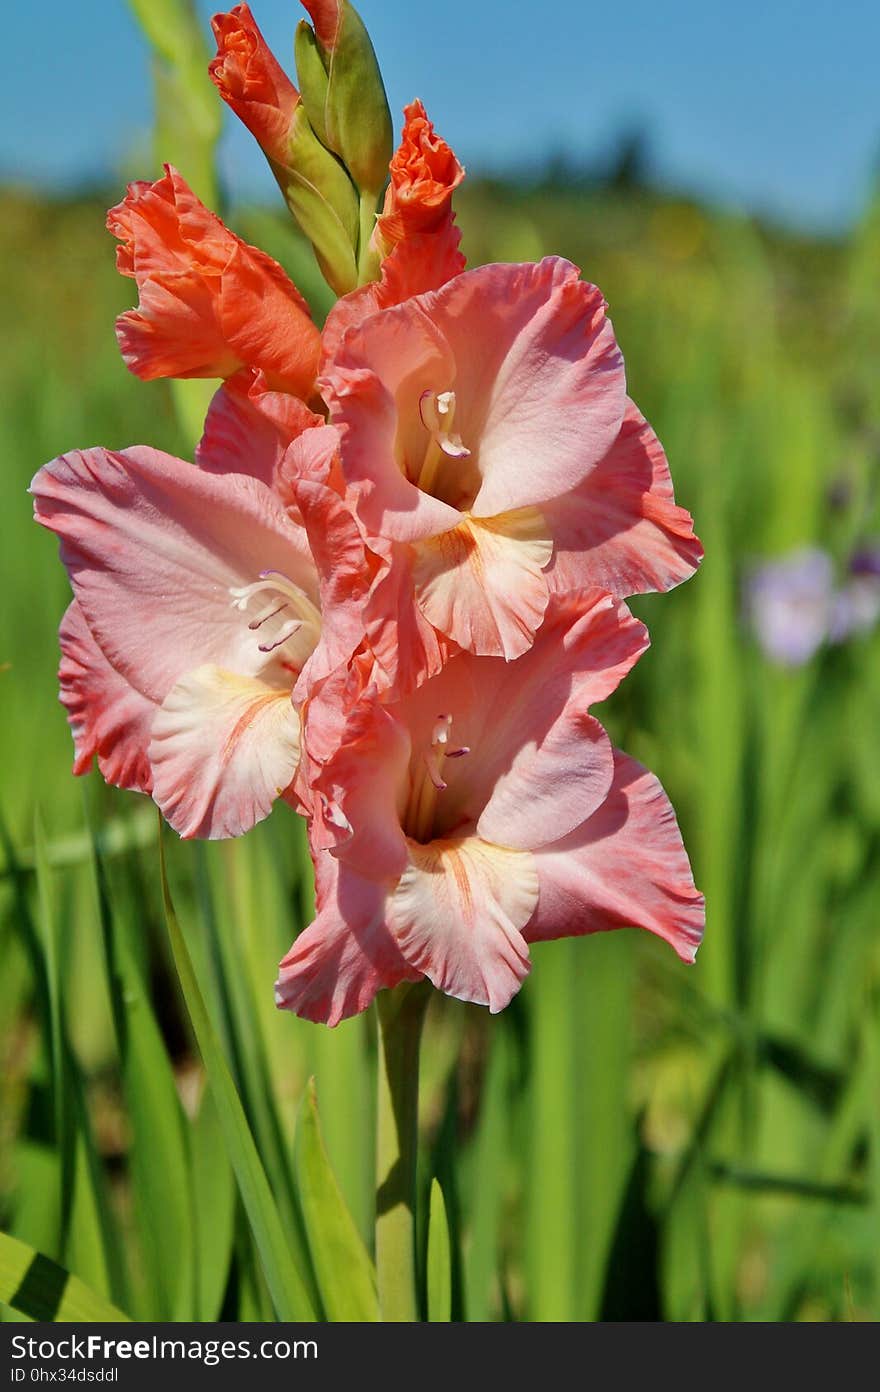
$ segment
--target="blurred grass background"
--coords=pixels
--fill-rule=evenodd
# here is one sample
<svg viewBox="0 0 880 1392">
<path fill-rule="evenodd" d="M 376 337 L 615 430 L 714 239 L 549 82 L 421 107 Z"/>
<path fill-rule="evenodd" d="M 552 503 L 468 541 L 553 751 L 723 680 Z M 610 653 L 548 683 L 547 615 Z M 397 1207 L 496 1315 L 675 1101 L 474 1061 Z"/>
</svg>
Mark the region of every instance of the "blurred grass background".
<svg viewBox="0 0 880 1392">
<path fill-rule="evenodd" d="M 825 547 L 842 563 L 853 546 L 879 534 L 880 207 L 844 240 L 815 242 L 660 195 L 624 179 L 599 186 L 549 178 L 540 187 L 471 182 L 457 199 L 469 263 L 565 254 L 605 291 L 626 360 L 630 391 L 667 446 L 679 501 L 693 511 L 707 558 L 694 580 L 669 595 L 636 601 L 654 645 L 601 715 L 618 743 L 657 771 L 674 801 L 708 909 L 706 943 L 690 971 L 663 945 L 636 931 L 537 946 L 531 978 L 501 1017 L 436 996 L 423 1052 L 423 1188 L 438 1179 L 450 1221 L 452 1317 L 476 1319 L 842 1320 L 880 1318 L 880 643 L 876 633 L 821 651 L 799 669 L 774 667 L 744 630 L 740 587 L 751 563 L 807 543 Z M 113 337 L 113 316 L 132 302 L 101 224 L 109 196 L 55 203 L 12 190 L 0 193 L 0 288 L 10 327 L 0 342 L 2 380 L 0 740 L 4 864 L 0 881 L 0 1226 L 64 1265 L 136 1319 L 271 1319 L 273 1307 L 181 1000 L 162 916 L 155 810 L 143 800 L 70 775 L 71 743 L 56 691 L 57 626 L 70 594 L 53 538 L 34 529 L 25 488 L 39 464 L 71 446 L 150 444 L 192 457 L 166 384 L 141 384 L 126 374 Z M 307 1248 L 308 1204 L 292 1146 L 296 1106 L 312 1074 L 329 1154 L 357 1226 L 370 1243 L 375 1032 L 371 1016 L 326 1031 L 274 1011 L 275 964 L 309 915 L 310 877 L 299 819 L 284 806 L 241 843 L 166 845 L 175 904 L 285 1227 L 303 1258 L 317 1308 L 333 1314 Z M 234 209 L 232 227 L 279 258 L 320 309 L 327 307 L 309 254 L 282 220 L 263 210 Z"/>
</svg>

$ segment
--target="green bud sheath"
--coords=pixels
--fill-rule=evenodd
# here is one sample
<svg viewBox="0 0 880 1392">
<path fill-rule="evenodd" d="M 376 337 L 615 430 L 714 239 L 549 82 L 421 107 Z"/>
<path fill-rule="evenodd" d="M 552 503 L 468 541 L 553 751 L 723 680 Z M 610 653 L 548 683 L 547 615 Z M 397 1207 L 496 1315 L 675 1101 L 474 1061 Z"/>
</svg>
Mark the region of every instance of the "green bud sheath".
<svg viewBox="0 0 880 1392">
<path fill-rule="evenodd" d="M 328 88 L 328 72 L 314 32 L 306 20 L 301 20 L 297 26 L 294 43 L 294 51 L 300 95 L 313 131 L 325 147 L 330 148 L 325 121 L 325 111 Z"/>
<path fill-rule="evenodd" d="M 361 192 L 371 194 L 377 199 L 385 183 L 393 148 L 392 122 L 386 94 L 375 53 L 363 22 L 352 5 L 345 0 L 335 47 L 324 52 L 316 42 L 327 72 L 327 88 L 324 105 L 324 131 L 329 148 L 340 156 Z"/>
<path fill-rule="evenodd" d="M 358 285 L 357 252 L 359 229 L 359 202 L 357 192 L 344 168 L 317 138 L 311 126 L 305 107 L 302 101 L 296 108 L 291 128 L 288 165 L 279 165 L 272 162 L 273 171 L 291 211 L 312 244 L 325 279 L 338 296 L 347 293 Z"/>
</svg>

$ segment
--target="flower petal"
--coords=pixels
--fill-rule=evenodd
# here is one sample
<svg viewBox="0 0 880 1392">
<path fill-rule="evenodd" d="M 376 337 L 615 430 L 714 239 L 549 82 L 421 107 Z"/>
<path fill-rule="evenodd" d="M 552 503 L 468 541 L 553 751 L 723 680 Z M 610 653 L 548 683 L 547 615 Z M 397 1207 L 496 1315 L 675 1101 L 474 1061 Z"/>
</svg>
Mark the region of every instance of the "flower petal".
<svg viewBox="0 0 880 1392">
<path fill-rule="evenodd" d="M 293 114 L 300 95 L 271 52 L 247 4 L 238 4 L 231 12 L 214 15 L 211 23 L 218 50 L 207 71 L 223 99 L 249 129 L 269 158 L 281 163 L 289 156 L 288 143 Z"/>
<path fill-rule="evenodd" d="M 130 185 L 124 200 L 108 212 L 107 227 L 122 242 L 116 253 L 118 271 L 135 279 L 139 293 L 139 307 L 122 315 L 116 326 L 128 368 L 141 377 L 227 377 L 243 365 L 264 370 L 272 382 L 306 398 L 312 394 L 320 353 L 320 334 L 311 319 L 308 305 L 277 262 L 237 237 L 203 205 L 176 170 L 167 164 L 165 177 L 151 184 L 142 181 Z"/>
<path fill-rule="evenodd" d="M 207 414 L 203 435 L 196 451 L 196 463 L 211 473 L 243 473 L 258 478 L 270 487 L 274 484 L 275 472 L 291 442 L 305 430 L 323 423 L 302 401 L 288 393 L 272 391 L 267 386 L 265 374 L 247 368 L 231 377 L 214 395 Z"/>
<path fill-rule="evenodd" d="M 704 900 L 697 890 L 672 807 L 658 780 L 631 758 L 615 750 L 615 779 L 606 801 L 584 824 L 565 838 L 538 852 L 535 857 L 540 885 L 539 907 L 525 934 L 529 942 L 631 926 L 644 928 L 669 942 L 684 961 L 693 962 L 704 929 Z"/>
<path fill-rule="evenodd" d="M 385 310 L 426 291 L 438 289 L 465 269 L 466 261 L 459 248 L 461 234 L 451 221 L 440 232 L 416 234 L 399 243 L 383 262 L 380 280 L 360 287 L 339 299 L 329 311 L 322 335 L 325 363 L 335 354 L 346 331 L 378 311 Z"/>
<path fill-rule="evenodd" d="M 393 987 L 402 982 L 418 980 L 421 974 L 413 969 L 402 956 L 384 922 L 387 887 L 362 878 L 328 854 L 319 852 L 315 859 L 318 914 L 313 923 L 300 934 L 281 963 L 275 990 L 276 1005 L 307 1019 L 332 1026 L 366 1009 L 380 989 Z"/>
<path fill-rule="evenodd" d="M 247 616 L 233 606 L 231 589 L 255 582 L 263 571 L 274 570 L 287 577 L 317 605 L 316 577 L 304 533 L 291 522 L 278 499 L 258 480 L 240 475 L 213 476 L 159 451 L 140 447 L 117 453 L 100 449 L 72 452 L 47 464 L 32 482 L 37 520 L 60 535 L 62 557 L 90 630 L 110 664 L 143 695 L 159 705 L 179 677 L 194 666 L 209 663 L 292 687 L 294 676 L 284 673 L 278 653 L 260 653 L 259 635 L 249 630 Z"/>
<path fill-rule="evenodd" d="M 305 710 L 305 741 L 312 777 L 311 799 L 319 805 L 312 810 L 318 824 L 312 828 L 312 845 L 319 847 L 335 846 L 357 873 L 378 881 L 395 881 L 406 863 L 406 843 L 400 824 L 400 802 L 405 791 L 410 751 L 409 735 L 402 725 L 381 705 L 374 685 L 353 698 L 346 670 L 339 667 L 320 687 Z"/>
<path fill-rule="evenodd" d="M 560 496 L 576 486 L 604 456 L 619 433 L 625 409 L 625 370 L 600 290 L 579 280 L 578 268 L 563 259 L 549 257 L 537 264 L 484 266 L 456 277 L 439 291 L 417 300 L 447 342 L 455 364 L 456 428 L 466 446 L 477 451 L 482 484 L 471 507 L 475 517 L 488 517 Z"/>
<path fill-rule="evenodd" d="M 573 491 L 544 505 L 543 510 L 555 545 L 554 558 L 547 575 L 552 589 L 563 590 L 596 584 L 622 597 L 653 590 L 666 591 L 689 577 L 702 559 L 702 548 L 693 531 L 692 519 L 686 510 L 676 506 L 665 453 L 656 435 L 632 402 L 628 402 L 623 427 L 607 455 Z"/>
<path fill-rule="evenodd" d="M 320 581 L 321 609 L 323 617 L 321 639 L 301 675 L 298 694 L 305 695 L 309 684 L 324 677 L 340 664 L 348 660 L 365 637 L 363 606 L 371 579 L 362 538 L 354 517 L 343 498 L 326 483 L 303 477 L 292 485 L 292 496 L 305 524 Z"/>
<path fill-rule="evenodd" d="M 62 655 L 59 671 L 60 699 L 66 710 L 75 746 L 74 774 L 87 773 L 95 756 L 103 777 L 114 786 L 150 794 L 152 790 L 152 775 L 147 754 L 156 705 L 136 690 L 110 665 L 93 638 L 77 602 L 73 600 L 63 617 L 59 633 Z"/>
<path fill-rule="evenodd" d="M 463 180 L 465 171 L 446 141 L 437 135 L 421 101 L 416 100 L 404 108 L 405 121 L 399 146 L 392 158 L 389 170 L 390 177 L 382 213 L 378 217 L 374 241 L 387 250 L 414 235 L 426 233 L 443 234 L 452 219 L 451 202 L 454 191 Z"/>
<path fill-rule="evenodd" d="M 566 835 L 600 805 L 612 783 L 613 761 L 610 742 L 599 724 L 588 713 L 589 707 L 607 698 L 647 647 L 647 633 L 622 602 L 597 589 L 564 599 L 552 598 L 532 649 L 514 663 L 462 654 L 451 659 L 441 674 L 416 691 L 406 703 L 406 718 L 414 751 L 429 748 L 432 729 L 441 713 L 451 714 L 450 743 L 469 749 L 467 756 L 444 763 L 442 776 L 447 785 L 437 800 L 436 835 L 448 836 L 475 828 L 485 840 L 527 851 Z"/>
<path fill-rule="evenodd" d="M 371 539 L 371 549 L 379 557 L 379 565 L 364 611 L 366 634 L 378 668 L 377 678 L 384 689 L 392 690 L 400 698 L 440 671 L 443 665 L 457 649 L 453 641 L 437 631 L 413 600 L 413 567 L 416 557 L 415 549 L 405 544 Z"/>
<path fill-rule="evenodd" d="M 268 815 L 274 801 L 293 780 L 299 759 L 300 722 L 289 693 L 212 665 L 204 665 L 185 675 L 171 690 L 154 717 L 149 755 L 154 777 L 153 797 L 168 821 L 183 837 L 221 838 L 240 835 Z"/>
<path fill-rule="evenodd" d="M 388 902 L 387 921 L 404 957 L 414 969 L 428 977 L 438 989 L 463 1000 L 485 1005 L 495 1014 L 507 1005 L 530 969 L 528 949 L 521 932 L 532 916 L 538 897 L 538 876 L 532 856 L 473 837 L 421 845 L 409 842 L 410 861 Z"/>
<path fill-rule="evenodd" d="M 502 656 L 510 662 L 527 651 L 540 624 L 549 598 L 544 569 L 553 553 L 543 516 L 531 507 L 483 521 L 467 518 L 452 530 L 416 544 L 413 574 L 416 601 L 430 623 L 465 649 L 483 655 Z"/>
<path fill-rule="evenodd" d="M 446 391 L 456 369 L 444 339 L 420 307 L 421 297 L 371 316 L 346 333 L 335 356 L 325 362 L 319 382 L 329 406 L 331 423 L 340 428 L 343 471 L 357 501 L 357 510 L 369 534 L 409 541 L 450 529 L 461 521 L 459 511 L 420 489 L 414 484 L 430 438 L 420 419 L 420 400 L 425 390 Z M 409 432 L 403 446 L 398 439 L 400 421 L 406 424 Z M 403 456 L 409 448 L 413 458 Z"/>
</svg>

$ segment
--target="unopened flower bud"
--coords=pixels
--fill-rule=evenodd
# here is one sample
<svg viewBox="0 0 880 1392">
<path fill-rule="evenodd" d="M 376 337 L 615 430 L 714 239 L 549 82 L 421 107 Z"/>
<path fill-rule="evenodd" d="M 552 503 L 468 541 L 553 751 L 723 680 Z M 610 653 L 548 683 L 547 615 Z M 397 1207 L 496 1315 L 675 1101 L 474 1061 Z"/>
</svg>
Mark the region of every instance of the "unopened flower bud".
<svg viewBox="0 0 880 1392">
<path fill-rule="evenodd" d="M 392 151 L 392 122 L 380 70 L 366 28 L 349 0 L 302 0 L 314 23 L 315 45 L 298 36 L 297 51 L 298 71 L 305 105 L 313 127 L 325 144 L 344 161 L 361 193 L 378 196 L 384 184 Z M 313 59 L 321 60 L 327 84 L 323 85 Z"/>
<path fill-rule="evenodd" d="M 218 45 L 218 54 L 209 67 L 211 76 L 222 97 L 258 140 L 290 209 L 312 244 L 324 276 L 337 294 L 345 294 L 357 284 L 356 256 L 359 237 L 359 206 L 357 190 L 340 161 L 315 134 L 300 95 L 268 47 L 246 3 L 214 17 L 212 25 Z"/>
<path fill-rule="evenodd" d="M 356 249 L 358 242 L 358 201 L 355 189 L 343 166 L 320 142 L 311 127 L 304 105 L 300 104 L 295 114 L 289 141 L 289 163 L 273 169 L 292 213 L 311 242 L 324 277 L 337 295 L 345 295 L 358 284 Z"/>
<path fill-rule="evenodd" d="M 281 164 L 285 163 L 291 126 L 301 96 L 268 47 L 247 4 L 241 3 L 229 12 L 215 15 L 211 22 L 219 50 L 209 66 L 209 73 L 221 96 L 255 137 L 269 160 Z"/>
</svg>

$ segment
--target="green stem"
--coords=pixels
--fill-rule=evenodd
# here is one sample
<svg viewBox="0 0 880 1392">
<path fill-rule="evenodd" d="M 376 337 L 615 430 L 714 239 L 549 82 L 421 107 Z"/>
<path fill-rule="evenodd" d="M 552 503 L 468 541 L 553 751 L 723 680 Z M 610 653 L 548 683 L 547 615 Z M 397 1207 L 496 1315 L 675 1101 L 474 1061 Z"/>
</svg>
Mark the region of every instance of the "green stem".
<svg viewBox="0 0 880 1392">
<path fill-rule="evenodd" d="M 360 286 L 379 278 L 379 256 L 371 246 L 371 240 L 376 221 L 377 199 L 375 193 L 361 192 L 359 207 L 358 281 Z"/>
<path fill-rule="evenodd" d="M 416 1249 L 416 1200 L 417 1176 L 419 1052 L 420 1040 L 430 989 L 427 981 L 413 985 L 407 984 L 380 993 L 377 1001 L 380 1032 L 377 1129 L 376 1262 L 381 1318 L 387 1322 L 411 1322 L 419 1319 Z"/>
</svg>

